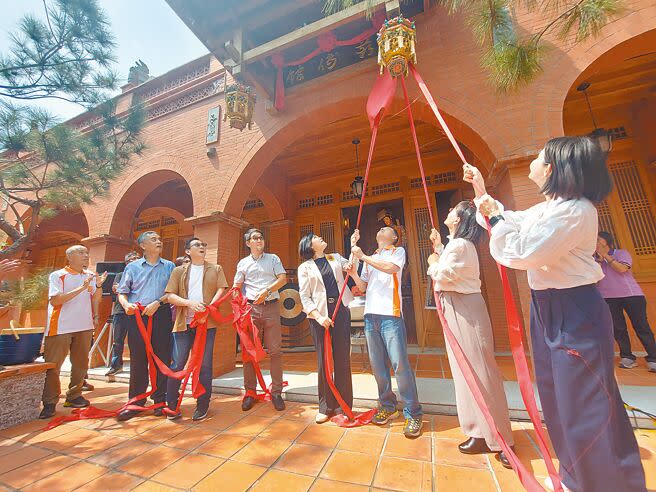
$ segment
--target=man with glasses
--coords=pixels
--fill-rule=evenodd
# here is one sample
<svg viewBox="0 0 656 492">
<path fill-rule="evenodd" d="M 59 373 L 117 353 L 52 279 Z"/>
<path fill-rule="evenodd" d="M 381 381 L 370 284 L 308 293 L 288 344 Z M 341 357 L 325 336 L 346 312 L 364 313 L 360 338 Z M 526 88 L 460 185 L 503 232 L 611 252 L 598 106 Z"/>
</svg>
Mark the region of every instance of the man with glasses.
<svg viewBox="0 0 656 492">
<path fill-rule="evenodd" d="M 177 307 L 173 331 L 173 342 L 171 370 L 180 371 L 184 369 L 194 342 L 196 330 L 189 327 L 195 313 L 205 311 L 207 305 L 212 304 L 220 298 L 228 286 L 222 267 L 205 261 L 207 244 L 195 237 L 186 241 L 185 252 L 191 261 L 175 268 L 172 273 L 166 288 L 169 303 Z M 198 398 L 196 408 L 191 420 L 200 421 L 207 417 L 212 390 L 212 374 L 213 350 L 217 324 L 210 316 L 207 321 L 207 334 L 199 377 L 199 381 L 206 391 Z M 172 410 L 176 409 L 181 381 L 170 377 L 167 384 L 167 407 Z M 181 411 L 167 417 L 170 421 L 181 417 Z"/>
<path fill-rule="evenodd" d="M 252 306 L 251 315 L 254 323 L 258 329 L 270 358 L 270 373 L 272 381 L 271 394 L 273 404 L 276 410 L 281 411 L 285 409 L 285 403 L 281 396 L 283 371 L 282 366 L 280 311 L 278 304 L 279 296 L 278 290 L 286 283 L 286 273 L 281 261 L 277 255 L 264 252 L 265 246 L 264 236 L 259 229 L 250 229 L 244 234 L 244 239 L 251 253 L 239 262 L 234 280 L 234 286 L 240 289 Z M 255 403 L 256 376 L 253 364 L 244 364 L 244 384 L 246 395 L 242 402 L 242 411 L 249 411 Z"/>
<path fill-rule="evenodd" d="M 128 343 L 130 355 L 129 399 L 146 392 L 149 382 L 148 361 L 144 341 L 136 323 L 135 312 L 139 305 L 144 306 L 143 315 L 145 323 L 147 317 L 152 317 L 152 326 L 151 343 L 155 354 L 166 364 L 170 363 L 172 321 L 170 307 L 167 303 L 166 287 L 174 265 L 171 261 L 161 258 L 163 244 L 159 235 L 153 231 L 145 231 L 136 239 L 143 252 L 143 257 L 128 264 L 125 269 L 117 290 L 119 301 L 128 316 Z M 155 403 L 165 403 L 166 377 L 157 367 L 156 372 L 157 390 L 151 395 Z M 136 410 L 125 410 L 118 414 L 117 420 L 126 421 L 141 413 Z M 163 416 L 163 409 L 159 407 L 154 410 L 155 416 Z M 145 398 L 135 402 L 135 405 L 144 406 Z"/>
</svg>

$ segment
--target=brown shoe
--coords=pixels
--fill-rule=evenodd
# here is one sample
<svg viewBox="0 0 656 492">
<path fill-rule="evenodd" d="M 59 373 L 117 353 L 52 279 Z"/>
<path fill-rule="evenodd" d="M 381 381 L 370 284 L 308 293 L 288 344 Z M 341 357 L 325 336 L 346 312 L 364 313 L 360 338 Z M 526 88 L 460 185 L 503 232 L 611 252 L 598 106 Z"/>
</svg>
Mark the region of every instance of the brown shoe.
<svg viewBox="0 0 656 492">
<path fill-rule="evenodd" d="M 503 451 L 497 453 L 496 458 L 502 465 L 503 467 L 508 469 L 512 469 L 512 466 L 507 457 Z"/>
<path fill-rule="evenodd" d="M 473 437 L 458 445 L 459 451 L 464 454 L 471 454 L 469 455 L 492 453 L 493 451 L 489 449 L 484 439 L 480 438 L 473 438 Z"/>
</svg>

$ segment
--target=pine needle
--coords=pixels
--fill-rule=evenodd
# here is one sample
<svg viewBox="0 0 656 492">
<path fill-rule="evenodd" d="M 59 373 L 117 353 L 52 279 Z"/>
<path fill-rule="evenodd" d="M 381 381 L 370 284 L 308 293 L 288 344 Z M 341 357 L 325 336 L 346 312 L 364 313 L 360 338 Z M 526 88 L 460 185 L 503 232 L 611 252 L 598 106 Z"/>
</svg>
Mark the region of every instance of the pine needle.
<svg viewBox="0 0 656 492">
<path fill-rule="evenodd" d="M 482 64 L 489 72 L 489 78 L 493 86 L 501 93 L 511 92 L 530 83 L 542 70 L 541 62 L 544 54 L 545 48 L 531 40 L 511 43 L 503 42 L 489 48 L 483 57 Z"/>
<path fill-rule="evenodd" d="M 564 39 L 569 35 L 572 30 L 576 29 L 576 41 L 581 41 L 592 36 L 596 36 L 605 25 L 610 21 L 611 17 L 615 16 L 623 11 L 624 7 L 619 0 L 584 0 L 574 7 L 563 17 L 563 21 L 559 30 L 559 36 Z"/>
</svg>

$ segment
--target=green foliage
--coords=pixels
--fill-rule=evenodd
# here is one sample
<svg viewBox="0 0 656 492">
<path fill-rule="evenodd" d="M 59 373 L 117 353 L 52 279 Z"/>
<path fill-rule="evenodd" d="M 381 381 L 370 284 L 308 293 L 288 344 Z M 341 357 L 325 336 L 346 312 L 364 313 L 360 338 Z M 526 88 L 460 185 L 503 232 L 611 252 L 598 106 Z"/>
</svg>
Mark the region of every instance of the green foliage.
<svg viewBox="0 0 656 492">
<path fill-rule="evenodd" d="M 8 290 L 0 293 L 0 305 L 6 305 L 11 304 L 16 305 L 20 305 L 23 310 L 32 310 L 41 309 L 45 307 L 47 303 L 47 299 L 49 276 L 52 270 L 40 270 L 31 273 L 29 277 L 23 281 L 11 283 Z"/>
<path fill-rule="evenodd" d="M 563 39 L 573 35 L 574 42 L 579 42 L 589 37 L 598 35 L 601 29 L 617 15 L 623 11 L 623 0 L 547 0 L 541 2 L 537 0 L 438 0 L 438 3 L 446 8 L 450 14 L 463 13 L 477 43 L 484 48 L 481 63 L 488 73 L 491 84 L 500 92 L 510 92 L 528 84 L 541 72 L 546 49 L 542 38 L 549 32 Z M 545 14 L 550 18 L 545 25 L 533 32 L 518 35 L 514 13 L 517 8 Z M 330 14 L 356 4 L 359 0 L 324 0 L 324 13 Z M 365 0 L 370 14 L 373 7 L 372 2 Z"/>
<path fill-rule="evenodd" d="M 23 17 L 19 24 L 18 31 L 11 34 L 9 53 L 0 55 L 0 95 L 25 100 L 53 97 L 84 104 L 90 106 L 97 104 L 107 97 L 107 91 L 115 89 L 118 81 L 116 73 L 112 71 L 111 64 L 115 62 L 113 52 L 115 44 L 107 19 L 96 0 L 54 0 L 48 3 L 44 2 L 44 19 L 30 14 Z"/>
<path fill-rule="evenodd" d="M 28 14 L 20 21 L 18 33 L 12 34 L 9 54 L 0 55 L 0 96 L 7 98 L 0 105 L 0 198 L 8 207 L 7 214 L 0 214 L 0 230 L 8 236 L 11 245 L 0 251 L 0 259 L 13 256 L 22 251 L 33 237 L 40 220 L 52 216 L 62 209 L 78 207 L 107 192 L 111 182 L 119 176 L 128 164 L 132 155 L 141 153 L 144 147 L 139 137 L 144 120 L 143 107 L 133 106 L 126 114 L 116 115 L 115 100 L 107 100 L 108 91 L 115 89 L 117 79 L 112 70 L 114 42 L 106 19 L 96 0 L 44 0 L 44 20 Z M 40 98 L 60 98 L 95 108 L 90 112 L 100 117 L 97 122 L 83 132 L 59 121 L 45 110 L 8 101 Z"/>
</svg>

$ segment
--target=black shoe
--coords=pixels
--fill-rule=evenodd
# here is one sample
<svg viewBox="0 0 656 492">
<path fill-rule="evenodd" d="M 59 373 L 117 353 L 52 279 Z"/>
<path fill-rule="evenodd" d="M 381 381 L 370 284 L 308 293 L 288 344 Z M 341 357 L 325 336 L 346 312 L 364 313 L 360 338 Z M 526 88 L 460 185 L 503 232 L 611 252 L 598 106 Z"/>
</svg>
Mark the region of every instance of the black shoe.
<svg viewBox="0 0 656 492">
<path fill-rule="evenodd" d="M 42 411 L 40 412 L 39 419 L 47 419 L 51 418 L 56 414 L 55 410 L 56 404 L 44 404 L 43 407 Z"/>
<path fill-rule="evenodd" d="M 158 407 L 153 410 L 153 415 L 157 417 L 161 417 L 165 415 L 164 414 L 163 408 L 165 407 Z"/>
<path fill-rule="evenodd" d="M 127 421 L 134 417 L 135 417 L 141 413 L 140 411 L 132 410 L 123 410 L 123 411 L 119 413 L 117 417 L 117 421 Z"/>
<path fill-rule="evenodd" d="M 166 417 L 167 419 L 173 421 L 178 419 L 182 417 L 182 415 L 181 411 L 179 411 L 175 412 L 175 408 L 170 410 L 175 413 L 168 413 L 167 412 Z"/>
<path fill-rule="evenodd" d="M 83 408 L 87 407 L 91 404 L 88 400 L 81 396 L 80 396 L 72 400 L 68 400 L 67 398 L 63 405 L 65 407 L 79 408 Z"/>
<path fill-rule="evenodd" d="M 106 372 L 105 376 L 110 377 L 108 376 L 113 376 L 123 371 L 123 367 L 121 366 L 117 366 L 119 367 L 113 367 L 111 368 Z"/>
<path fill-rule="evenodd" d="M 503 451 L 497 453 L 496 458 L 502 465 L 503 467 L 508 469 L 512 469 L 512 466 L 508 459 Z"/>
<path fill-rule="evenodd" d="M 208 408 L 204 406 L 198 406 L 198 404 L 192 417 L 193 422 L 194 421 L 199 421 L 203 420 L 207 417 L 208 413 Z"/>
<path fill-rule="evenodd" d="M 285 410 L 285 403 L 281 395 L 282 394 L 273 394 L 271 398 L 274 407 L 277 411 L 281 411 Z"/>
<path fill-rule="evenodd" d="M 91 391 L 92 391 L 96 388 L 91 384 L 89 383 L 85 380 L 82 387 L 82 391 L 88 392 Z"/>
<path fill-rule="evenodd" d="M 459 451 L 464 454 L 479 454 L 492 453 L 493 451 L 489 449 L 484 439 L 480 438 L 473 438 L 473 437 L 457 446 Z"/>
<path fill-rule="evenodd" d="M 243 400 L 241 405 L 242 411 L 247 411 L 251 409 L 254 405 L 256 401 L 255 398 L 254 398 L 250 396 L 246 396 Z"/>
</svg>

